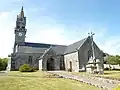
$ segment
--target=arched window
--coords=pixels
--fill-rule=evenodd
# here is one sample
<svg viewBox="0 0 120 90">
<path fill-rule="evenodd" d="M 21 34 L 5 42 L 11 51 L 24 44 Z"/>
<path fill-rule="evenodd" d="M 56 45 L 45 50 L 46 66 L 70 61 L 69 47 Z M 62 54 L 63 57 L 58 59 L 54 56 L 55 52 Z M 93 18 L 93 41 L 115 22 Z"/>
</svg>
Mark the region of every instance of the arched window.
<svg viewBox="0 0 120 90">
<path fill-rule="evenodd" d="M 32 56 L 29 56 L 28 61 L 29 64 L 32 64 Z"/>
</svg>

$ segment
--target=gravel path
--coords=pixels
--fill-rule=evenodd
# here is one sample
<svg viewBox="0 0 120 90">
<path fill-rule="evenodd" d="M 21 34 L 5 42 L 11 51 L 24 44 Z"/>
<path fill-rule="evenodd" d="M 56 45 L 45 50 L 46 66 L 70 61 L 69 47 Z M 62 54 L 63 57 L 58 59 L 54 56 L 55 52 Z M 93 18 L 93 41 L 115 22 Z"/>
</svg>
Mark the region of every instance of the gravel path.
<svg viewBox="0 0 120 90">
<path fill-rule="evenodd" d="M 0 76 L 3 76 L 7 74 L 7 71 L 0 71 Z"/>
<path fill-rule="evenodd" d="M 120 84 L 120 82 L 115 80 L 106 79 L 97 77 L 93 77 L 80 75 L 74 75 L 70 73 L 68 73 L 64 71 L 47 71 L 50 73 L 56 74 L 65 78 L 73 79 L 78 81 L 82 81 L 81 82 L 96 86 L 100 88 L 107 89 L 107 90 L 111 90 L 119 84 Z"/>
</svg>

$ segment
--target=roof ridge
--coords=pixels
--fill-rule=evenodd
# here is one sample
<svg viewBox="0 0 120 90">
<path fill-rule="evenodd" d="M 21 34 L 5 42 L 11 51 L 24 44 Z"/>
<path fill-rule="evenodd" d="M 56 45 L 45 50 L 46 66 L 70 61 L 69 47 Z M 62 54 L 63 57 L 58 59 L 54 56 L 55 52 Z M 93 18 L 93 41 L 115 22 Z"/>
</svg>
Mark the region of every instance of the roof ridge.
<svg viewBox="0 0 120 90">
<path fill-rule="evenodd" d="M 80 49 L 80 48 L 85 42 L 88 38 L 84 38 L 83 41 L 84 39 L 83 43 L 76 49 Z"/>
<path fill-rule="evenodd" d="M 81 41 L 85 39 L 86 39 L 88 38 L 84 38 L 80 40 L 73 43 L 69 45 L 68 46 L 72 45 Z"/>
<path fill-rule="evenodd" d="M 87 39 L 89 37 L 85 38 L 84 38 L 72 44 L 68 45 L 68 46 L 65 51 L 64 54 L 66 54 L 74 52 L 80 48 L 84 43 Z"/>
<path fill-rule="evenodd" d="M 54 44 L 45 43 L 41 43 L 29 42 L 24 42 L 26 43 L 37 44 L 41 44 L 52 45 L 62 46 L 66 46 L 68 45 L 64 45 Z"/>
</svg>

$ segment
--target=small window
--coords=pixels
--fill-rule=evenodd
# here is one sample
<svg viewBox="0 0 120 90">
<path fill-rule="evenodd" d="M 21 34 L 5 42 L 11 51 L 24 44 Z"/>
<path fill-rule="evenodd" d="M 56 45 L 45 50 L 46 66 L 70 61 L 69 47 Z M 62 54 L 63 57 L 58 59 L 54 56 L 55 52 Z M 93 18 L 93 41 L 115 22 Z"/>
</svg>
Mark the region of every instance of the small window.
<svg viewBox="0 0 120 90">
<path fill-rule="evenodd" d="M 32 56 L 29 56 L 28 61 L 29 64 L 32 64 Z"/>
<path fill-rule="evenodd" d="M 17 28 L 20 28 L 20 26 L 17 26 Z"/>
</svg>

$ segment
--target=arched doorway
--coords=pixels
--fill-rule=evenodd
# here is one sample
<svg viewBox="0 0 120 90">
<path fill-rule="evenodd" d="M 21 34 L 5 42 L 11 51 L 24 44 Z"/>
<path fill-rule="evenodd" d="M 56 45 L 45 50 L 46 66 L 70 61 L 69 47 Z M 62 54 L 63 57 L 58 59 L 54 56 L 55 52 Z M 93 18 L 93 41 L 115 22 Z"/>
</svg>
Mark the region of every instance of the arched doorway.
<svg viewBox="0 0 120 90">
<path fill-rule="evenodd" d="M 55 69 L 54 64 L 54 60 L 51 56 L 51 58 L 48 58 L 47 63 L 47 70 L 54 70 Z"/>
</svg>

